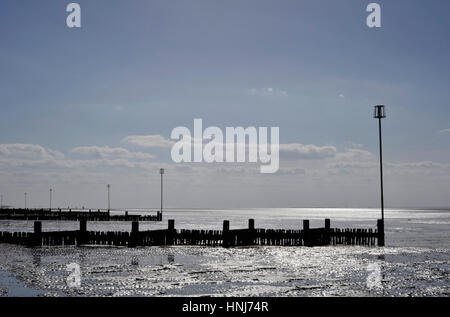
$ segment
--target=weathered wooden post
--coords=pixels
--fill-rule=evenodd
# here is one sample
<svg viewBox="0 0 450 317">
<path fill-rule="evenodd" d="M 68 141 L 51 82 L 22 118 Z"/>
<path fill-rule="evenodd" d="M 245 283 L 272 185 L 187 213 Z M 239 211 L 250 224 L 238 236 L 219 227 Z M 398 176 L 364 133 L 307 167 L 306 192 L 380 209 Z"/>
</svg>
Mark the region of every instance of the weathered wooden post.
<svg viewBox="0 0 450 317">
<path fill-rule="evenodd" d="M 229 220 L 224 220 L 223 223 L 223 229 L 222 233 L 223 243 L 223 247 L 229 247 L 229 232 L 230 224 Z"/>
<path fill-rule="evenodd" d="M 34 224 L 34 232 L 32 245 L 35 246 L 41 246 L 42 244 L 42 222 L 40 221 L 35 221 Z"/>
<path fill-rule="evenodd" d="M 331 233 L 330 219 L 325 219 L 325 245 L 329 245 L 331 241 L 331 237 L 330 233 Z"/>
<path fill-rule="evenodd" d="M 139 231 L 139 222 L 137 221 L 133 221 L 132 224 L 132 233 L 138 233 Z"/>
<path fill-rule="evenodd" d="M 128 245 L 129 247 L 133 247 L 137 246 L 138 241 L 139 229 L 139 222 L 137 221 L 133 221 L 132 224 L 132 228 L 130 236 L 129 244 Z"/>
<path fill-rule="evenodd" d="M 303 234 L 304 246 L 311 246 L 310 240 L 309 227 L 309 220 L 303 220 Z"/>
<path fill-rule="evenodd" d="M 384 223 L 383 219 L 379 219 L 377 220 L 377 224 L 378 238 L 377 236 L 378 242 L 378 246 L 385 246 L 384 226 Z"/>
<path fill-rule="evenodd" d="M 255 243 L 255 223 L 254 219 L 249 219 L 248 222 L 248 237 L 246 243 L 249 245 L 254 245 Z"/>
<path fill-rule="evenodd" d="M 86 232 L 87 230 L 87 221 L 86 219 L 82 219 L 81 221 L 80 219 L 80 232 Z"/>
<path fill-rule="evenodd" d="M 42 223 L 39 221 L 35 221 L 34 224 L 34 233 L 37 234 L 41 234 L 42 232 Z"/>
<path fill-rule="evenodd" d="M 80 222 L 80 227 L 79 234 L 78 238 L 77 245 L 81 245 L 86 243 L 87 233 L 87 220 L 85 219 L 81 219 Z"/>
<path fill-rule="evenodd" d="M 249 219 L 248 222 L 249 230 L 254 230 L 255 228 L 255 223 L 254 219 Z"/>
<path fill-rule="evenodd" d="M 168 226 L 167 235 L 166 244 L 168 245 L 172 245 L 174 244 L 175 228 L 175 220 L 173 219 L 169 219 L 168 222 Z"/>
</svg>

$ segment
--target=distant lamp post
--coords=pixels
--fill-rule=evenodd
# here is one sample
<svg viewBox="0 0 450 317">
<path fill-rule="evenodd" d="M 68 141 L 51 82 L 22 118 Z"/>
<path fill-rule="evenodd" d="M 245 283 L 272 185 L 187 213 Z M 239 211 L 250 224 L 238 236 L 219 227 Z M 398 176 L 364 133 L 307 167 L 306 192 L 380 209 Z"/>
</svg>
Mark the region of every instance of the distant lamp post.
<svg viewBox="0 0 450 317">
<path fill-rule="evenodd" d="M 27 209 L 27 194 L 25 191 L 24 195 L 25 199 L 24 197 L 25 203 L 25 209 Z"/>
<path fill-rule="evenodd" d="M 376 105 L 374 108 L 374 119 L 378 119 L 379 125 L 379 146 L 380 168 L 380 173 L 381 195 L 381 212 L 382 238 L 380 242 L 379 240 L 379 246 L 384 246 L 384 203 L 383 182 L 383 174 L 382 153 L 382 138 L 381 119 L 386 118 L 385 108 L 384 105 Z"/>
<path fill-rule="evenodd" d="M 162 167 L 160 170 L 161 180 L 161 184 L 160 182 L 161 187 L 160 194 L 161 192 L 160 204 L 161 202 L 160 215 L 161 219 L 162 219 L 163 207 L 163 180 L 164 170 Z"/>
<path fill-rule="evenodd" d="M 108 211 L 110 211 L 110 184 L 107 185 L 108 193 Z"/>
<path fill-rule="evenodd" d="M 0 209 L 3 209 L 3 195 L 0 195 Z"/>
<path fill-rule="evenodd" d="M 51 212 L 52 209 L 52 191 L 53 191 L 51 187 L 49 190 L 50 195 L 49 200 L 49 208 Z"/>
</svg>

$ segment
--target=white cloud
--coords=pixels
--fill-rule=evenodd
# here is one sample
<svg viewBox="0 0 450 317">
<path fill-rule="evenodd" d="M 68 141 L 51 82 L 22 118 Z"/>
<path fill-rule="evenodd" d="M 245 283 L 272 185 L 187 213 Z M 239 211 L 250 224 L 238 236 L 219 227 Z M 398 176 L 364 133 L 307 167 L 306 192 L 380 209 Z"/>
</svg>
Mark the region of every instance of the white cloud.
<svg viewBox="0 0 450 317">
<path fill-rule="evenodd" d="M 328 202 L 338 204 L 360 203 L 367 204 L 367 199 L 373 191 L 378 188 L 379 176 L 378 156 L 366 150 L 352 148 L 341 151 L 330 145 L 320 146 L 311 144 L 307 145 L 292 143 L 280 145 L 281 160 L 279 173 L 271 175 L 260 175 L 258 164 L 243 163 L 235 164 L 223 163 L 219 164 L 195 163 L 174 164 L 170 162 L 166 163 L 146 159 L 151 154 L 104 146 L 87 146 L 74 148 L 65 157 L 63 153 L 47 149 L 39 145 L 13 144 L 0 145 L 0 188 L 17 194 L 17 200 L 11 204 L 20 205 L 24 190 L 29 192 L 32 206 L 38 206 L 36 200 L 41 199 L 43 206 L 47 203 L 46 191 L 42 191 L 43 186 L 50 186 L 57 189 L 57 197 L 63 206 L 76 203 L 92 206 L 102 203 L 102 195 L 94 195 L 92 199 L 87 193 L 84 198 L 80 196 L 83 191 L 104 193 L 104 184 L 111 183 L 119 193 L 115 201 L 125 207 L 131 205 L 145 206 L 158 201 L 159 178 L 158 171 L 161 167 L 166 169 L 167 185 L 170 189 L 170 203 L 175 206 L 194 206 L 205 201 L 213 205 L 231 201 L 241 204 L 261 204 L 281 206 Z M 387 160 L 385 164 L 385 174 L 388 193 L 394 198 L 393 190 L 401 190 L 408 194 L 424 184 L 429 184 L 431 198 L 436 191 L 445 191 L 450 185 L 450 164 L 427 161 L 411 162 L 391 162 Z M 73 185 L 73 191 L 62 192 Z M 94 156 L 92 157 L 80 157 L 74 154 Z M 225 201 L 222 196 L 228 195 Z M 297 195 L 303 191 L 305 195 Z"/>
<path fill-rule="evenodd" d="M 364 146 L 363 144 L 351 142 L 349 143 L 352 148 L 363 148 Z"/>
<path fill-rule="evenodd" d="M 136 152 L 130 152 L 129 150 L 122 148 L 113 148 L 106 146 L 85 146 L 83 147 L 77 147 L 71 150 L 70 152 L 85 155 L 89 155 L 98 158 L 115 158 L 138 159 L 152 159 L 156 156 L 148 153 Z"/>
<path fill-rule="evenodd" d="M 442 129 L 444 130 L 440 130 L 439 133 L 443 134 L 448 133 L 450 133 L 450 129 Z"/>
<path fill-rule="evenodd" d="M 35 160 L 46 159 L 59 159 L 64 157 L 64 154 L 58 151 L 47 149 L 39 145 L 29 144 L 0 144 L 0 156 L 11 158 L 18 158 Z"/>
<path fill-rule="evenodd" d="M 341 98 L 345 98 L 344 94 L 339 94 L 340 99 Z"/>
<path fill-rule="evenodd" d="M 429 161 L 422 161 L 418 162 L 413 162 L 393 163 L 386 163 L 387 166 L 398 168 L 419 169 L 445 169 L 450 167 L 450 164 L 441 163 Z"/>
<path fill-rule="evenodd" d="M 338 150 L 333 146 L 326 146 L 306 145 L 293 143 L 291 144 L 280 144 L 280 156 L 291 159 L 321 159 L 335 157 Z"/>
<path fill-rule="evenodd" d="M 287 91 L 278 88 L 268 87 L 267 88 L 263 88 L 259 89 L 255 88 L 250 89 L 250 93 L 253 95 L 264 96 L 286 96 L 288 95 Z"/>
<path fill-rule="evenodd" d="M 347 151 L 338 153 L 336 156 L 337 159 L 343 161 L 369 161 L 374 159 L 375 158 L 371 152 L 365 150 L 359 149 L 348 149 Z"/>
<path fill-rule="evenodd" d="M 141 136 L 136 135 L 132 136 L 128 136 L 126 137 L 121 141 L 125 142 L 139 146 L 144 147 L 161 147 L 165 148 L 172 147 L 174 143 L 173 141 L 167 139 L 160 135 L 143 135 Z"/>
</svg>

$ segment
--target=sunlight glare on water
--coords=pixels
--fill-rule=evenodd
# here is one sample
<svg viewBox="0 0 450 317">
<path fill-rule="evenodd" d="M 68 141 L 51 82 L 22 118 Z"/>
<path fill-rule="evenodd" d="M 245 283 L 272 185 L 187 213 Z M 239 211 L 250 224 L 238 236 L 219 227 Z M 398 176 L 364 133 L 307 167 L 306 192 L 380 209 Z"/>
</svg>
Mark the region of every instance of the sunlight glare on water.
<svg viewBox="0 0 450 317">
<path fill-rule="evenodd" d="M 166 247 L 121 248 L 115 247 L 56 247 L 30 248 L 0 244 L 1 253 L 9 255 L 0 259 L 0 281 L 0 294 L 6 296 L 13 291 L 7 287 L 12 278 L 34 290 L 38 290 L 37 296 L 393 296 L 448 296 L 450 283 L 449 238 L 449 212 L 444 210 L 388 210 L 386 219 L 387 243 L 386 248 L 349 246 L 327 247 L 250 247 L 246 248 Z M 374 228 L 379 211 L 372 209 L 323 209 L 205 210 L 171 210 L 165 213 L 165 219 L 176 219 L 176 228 L 221 229 L 223 219 L 231 220 L 231 228 L 245 228 L 249 217 L 255 219 L 257 228 L 301 228 L 302 219 L 311 219 L 312 226 L 323 226 L 323 218 L 331 218 L 332 227 L 357 227 Z M 117 230 L 129 231 L 130 222 L 88 222 L 88 230 L 110 231 Z M 74 262 L 81 268 L 81 284 L 79 288 L 70 287 L 66 280 L 70 274 L 67 266 Z M 43 223 L 44 231 L 78 228 L 77 222 L 48 222 Z M 0 221 L 0 230 L 16 231 L 26 224 L 28 231 L 32 231 L 32 222 Z M 166 228 L 167 222 L 141 224 L 140 228 Z M 379 287 L 372 287 L 368 282 L 369 276 L 380 280 Z M 378 276 L 371 276 L 370 267 L 379 268 Z"/>
</svg>

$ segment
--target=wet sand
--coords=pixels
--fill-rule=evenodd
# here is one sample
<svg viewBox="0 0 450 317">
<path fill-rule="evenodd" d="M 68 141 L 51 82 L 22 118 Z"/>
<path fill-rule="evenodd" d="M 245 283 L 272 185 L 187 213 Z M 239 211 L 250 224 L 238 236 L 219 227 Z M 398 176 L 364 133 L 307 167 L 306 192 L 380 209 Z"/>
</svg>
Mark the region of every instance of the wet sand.
<svg viewBox="0 0 450 317">
<path fill-rule="evenodd" d="M 59 247 L 31 248 L 9 245 L 0 245 L 1 254 L 0 263 L 0 296 L 450 296 L 450 213 L 446 211 L 421 211 L 399 210 L 391 213 L 391 218 L 387 219 L 387 248 L 346 246 L 305 248 L 307 247 L 255 247 L 243 248 L 169 247 L 124 248 L 110 247 Z M 230 219 L 233 227 L 245 227 L 247 218 L 255 218 L 257 227 L 288 228 L 301 224 L 301 218 L 313 219 L 311 224 L 319 226 L 325 216 L 331 217 L 334 226 L 374 227 L 376 210 L 343 211 L 339 210 L 284 210 L 278 210 L 278 218 L 273 218 L 273 211 L 248 211 L 244 214 L 240 211 L 169 211 L 164 217 L 176 219 L 177 228 L 192 228 L 198 220 L 203 227 L 219 229 L 222 219 Z M 68 280 L 72 272 L 67 266 L 72 263 L 79 265 L 81 273 L 80 287 L 73 287 Z M 0 230 L 16 228 L 20 223 L 0 223 Z M 126 229 L 130 223 L 115 223 L 108 226 Z M 167 222 L 145 224 L 149 227 L 165 227 Z M 56 226 L 77 226 L 77 223 L 57 223 Z M 106 224 L 89 223 L 88 229 Z M 52 228 L 52 223 L 44 224 L 44 228 Z"/>
</svg>

